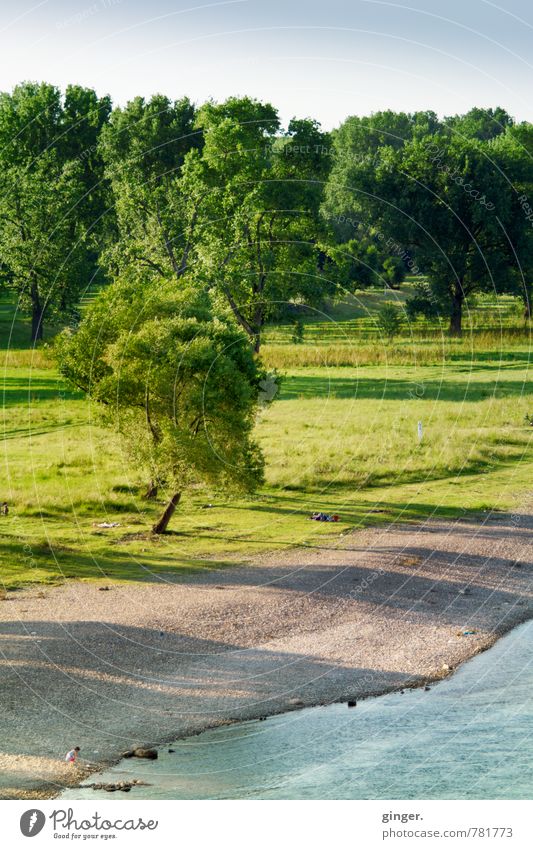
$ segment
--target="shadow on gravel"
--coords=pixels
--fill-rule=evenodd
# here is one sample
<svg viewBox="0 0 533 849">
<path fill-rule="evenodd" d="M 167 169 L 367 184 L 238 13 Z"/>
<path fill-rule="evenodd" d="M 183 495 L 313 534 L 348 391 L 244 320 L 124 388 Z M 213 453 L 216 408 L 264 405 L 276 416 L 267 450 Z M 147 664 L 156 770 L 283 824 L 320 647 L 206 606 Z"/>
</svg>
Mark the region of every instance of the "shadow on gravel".
<svg viewBox="0 0 533 849">
<path fill-rule="evenodd" d="M 122 751 L 138 745 L 150 746 L 184 733 L 239 719 L 257 718 L 269 713 L 291 709 L 291 699 L 297 698 L 303 702 L 332 701 L 370 691 L 381 692 L 404 686 L 408 673 L 347 666 L 304 654 L 255 648 L 151 629 L 102 622 L 74 621 L 67 625 L 51 621 L 9 622 L 1 624 L 0 699 L 2 734 L 0 761 L 11 762 L 11 768 L 0 771 L 0 790 L 20 784 L 38 785 L 44 777 L 38 761 L 13 761 L 13 756 L 56 759 L 60 768 L 65 751 L 78 744 L 84 761 L 98 761 L 118 757 Z M 410 678 L 412 685 L 422 682 L 420 675 Z"/>
</svg>

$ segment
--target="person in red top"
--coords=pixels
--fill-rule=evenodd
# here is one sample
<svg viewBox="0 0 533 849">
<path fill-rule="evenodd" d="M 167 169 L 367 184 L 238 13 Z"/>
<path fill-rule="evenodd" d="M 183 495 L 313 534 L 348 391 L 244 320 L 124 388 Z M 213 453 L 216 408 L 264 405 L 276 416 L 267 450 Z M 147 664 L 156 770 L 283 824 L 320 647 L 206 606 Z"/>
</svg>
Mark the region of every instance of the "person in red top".
<svg viewBox="0 0 533 849">
<path fill-rule="evenodd" d="M 65 761 L 74 765 L 76 762 L 78 758 L 78 754 L 80 751 L 80 747 L 77 746 L 72 750 L 67 753 L 65 757 Z"/>
</svg>

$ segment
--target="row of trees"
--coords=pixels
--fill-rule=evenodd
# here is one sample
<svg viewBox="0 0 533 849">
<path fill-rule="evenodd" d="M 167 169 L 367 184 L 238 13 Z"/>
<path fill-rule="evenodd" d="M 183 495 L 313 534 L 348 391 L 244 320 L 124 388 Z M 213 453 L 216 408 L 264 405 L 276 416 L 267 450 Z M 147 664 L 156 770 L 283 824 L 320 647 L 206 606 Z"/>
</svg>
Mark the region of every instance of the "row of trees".
<svg viewBox="0 0 533 849">
<path fill-rule="evenodd" d="M 20 308 L 31 311 L 33 341 L 42 338 L 44 323 L 77 319 L 81 293 L 91 285 L 117 280 L 191 282 L 222 297 L 258 351 L 264 322 L 287 312 L 289 303 L 317 306 L 341 293 L 368 286 L 398 286 L 409 270 L 420 281 L 408 307 L 412 314 L 449 315 L 451 333 L 460 333 L 464 300 L 475 291 L 506 292 L 522 296 L 529 317 L 532 249 L 531 224 L 523 209 L 533 181 L 533 133 L 530 124 L 515 124 L 503 110 L 477 110 L 440 121 L 432 111 L 412 114 L 383 112 L 365 118 L 351 117 L 330 135 L 311 119 L 293 120 L 284 132 L 274 107 L 246 98 L 231 98 L 222 104 L 208 103 L 196 109 L 187 98 L 173 102 L 166 97 L 138 98 L 113 111 L 110 99 L 78 86 L 68 86 L 64 96 L 52 85 L 25 83 L 0 96 L 0 285 L 18 292 Z"/>
<path fill-rule="evenodd" d="M 329 161 L 317 153 L 303 159 L 286 153 L 286 145 L 308 150 L 321 149 L 329 139 L 312 120 L 293 121 L 282 135 L 277 113 L 271 106 L 235 97 L 220 105 L 208 103 L 197 111 L 186 98 L 174 103 L 159 95 L 147 102 L 138 97 L 122 109 L 111 110 L 109 98 L 98 99 L 93 91 L 70 87 L 62 100 L 58 90 L 48 85 L 25 84 L 0 97 L 0 252 L 2 285 L 18 292 L 20 308 L 32 311 L 32 340 L 42 339 L 44 321 L 76 317 L 81 293 L 94 281 L 128 280 L 145 283 L 173 279 L 177 286 L 188 280 L 223 297 L 258 351 L 262 327 L 276 303 L 299 299 L 312 304 L 323 298 L 325 286 L 317 274 L 317 259 L 324 228 L 320 208 Z"/>
</svg>

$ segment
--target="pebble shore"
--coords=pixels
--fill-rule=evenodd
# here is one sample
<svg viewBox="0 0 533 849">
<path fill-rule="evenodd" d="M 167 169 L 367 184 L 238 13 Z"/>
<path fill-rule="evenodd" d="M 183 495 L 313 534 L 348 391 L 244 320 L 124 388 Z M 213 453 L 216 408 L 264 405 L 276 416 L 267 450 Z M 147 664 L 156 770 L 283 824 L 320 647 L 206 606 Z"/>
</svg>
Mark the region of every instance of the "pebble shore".
<svg viewBox="0 0 533 849">
<path fill-rule="evenodd" d="M 519 514 L 492 514 L 482 522 L 430 522 L 362 531 L 331 539 L 325 546 L 274 553 L 257 558 L 253 563 L 210 570 L 178 580 L 168 575 L 141 583 L 122 584 L 69 582 L 54 588 L 33 588 L 10 594 L 0 605 L 0 710 L 2 717 L 0 752 L 0 799 L 51 797 L 116 761 L 126 749 L 153 746 L 227 722 L 255 718 L 305 706 L 358 699 L 396 689 L 423 685 L 452 673 L 456 666 L 490 645 L 513 626 L 533 615 L 533 515 L 525 510 Z M 81 766 L 73 768 L 62 761 L 65 752 L 75 745 L 81 746 Z"/>
</svg>

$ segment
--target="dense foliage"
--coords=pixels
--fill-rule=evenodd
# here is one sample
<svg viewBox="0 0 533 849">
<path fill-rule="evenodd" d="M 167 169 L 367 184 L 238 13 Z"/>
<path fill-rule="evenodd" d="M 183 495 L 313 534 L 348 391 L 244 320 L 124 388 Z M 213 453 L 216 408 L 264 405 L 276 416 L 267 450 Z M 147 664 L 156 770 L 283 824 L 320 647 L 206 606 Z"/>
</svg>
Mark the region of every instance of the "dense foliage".
<svg viewBox="0 0 533 849">
<path fill-rule="evenodd" d="M 64 331 L 56 344 L 61 372 L 73 384 L 84 390 L 100 407 L 106 423 L 122 434 L 128 457 L 149 478 L 151 495 L 158 489 L 169 491 L 170 501 L 154 531 L 165 531 L 182 491 L 200 484 L 251 491 L 262 479 L 263 457 L 252 436 L 263 373 L 245 335 L 223 311 L 214 309 L 205 294 L 185 287 L 179 290 L 167 281 L 140 286 L 136 280 L 124 279 L 107 288 L 91 306 L 78 332 Z"/>
<path fill-rule="evenodd" d="M 3 284 L 17 292 L 20 308 L 32 314 L 32 341 L 42 338 L 45 319 L 61 320 L 76 313 L 80 295 L 97 273 L 98 254 L 107 236 L 105 212 L 108 200 L 103 174 L 103 164 L 97 152 L 100 130 L 108 118 L 110 107 L 109 97 L 98 99 L 94 91 L 76 86 L 68 87 L 63 99 L 57 87 L 46 84 L 25 83 L 16 87 L 11 94 L 0 94 L 0 271 Z"/>
<path fill-rule="evenodd" d="M 390 251 L 415 260 L 415 273 L 427 276 L 428 284 L 419 278 L 415 297 L 410 305 L 410 315 L 437 313 L 449 315 L 450 333 L 461 334 L 464 299 L 476 292 L 511 293 L 522 296 L 529 316 L 533 251 L 531 224 L 525 215 L 524 202 L 533 179 L 533 161 L 524 142 L 532 136 L 530 125 L 522 125 L 520 135 L 501 109 L 487 114 L 478 109 L 466 115 L 446 120 L 440 125 L 433 118 L 426 120 L 418 114 L 403 117 L 386 113 L 372 117 L 367 127 L 364 119 L 348 119 L 336 136 L 336 156 L 327 189 L 326 207 L 330 216 L 365 224 L 373 228 L 378 240 Z M 383 129 L 385 117 L 391 128 L 388 134 Z"/>
<path fill-rule="evenodd" d="M 533 135 L 529 123 L 516 125 L 504 109 L 477 109 L 440 120 L 432 111 L 412 113 L 379 112 L 367 117 L 350 117 L 330 135 L 311 119 L 293 119 L 283 131 L 275 107 L 246 97 L 196 107 L 186 98 L 174 101 L 159 94 L 147 101 L 140 97 L 112 110 L 109 97 L 99 98 L 92 90 L 70 85 L 64 94 L 49 84 L 25 83 L 0 97 L 0 280 L 18 294 L 20 308 L 32 312 L 32 339 L 42 338 L 44 322 L 76 318 L 80 295 L 93 281 L 110 282 L 125 273 L 140 284 L 168 280 L 220 294 L 258 352 L 264 324 L 273 318 L 295 319 L 299 306 L 318 307 L 348 292 L 367 287 L 398 288 L 407 274 L 415 277 L 416 289 L 408 305 L 409 315 L 448 315 L 451 333 L 461 333 L 464 300 L 478 291 L 520 295 L 529 317 L 533 248 L 530 199 L 533 182 Z"/>
</svg>

